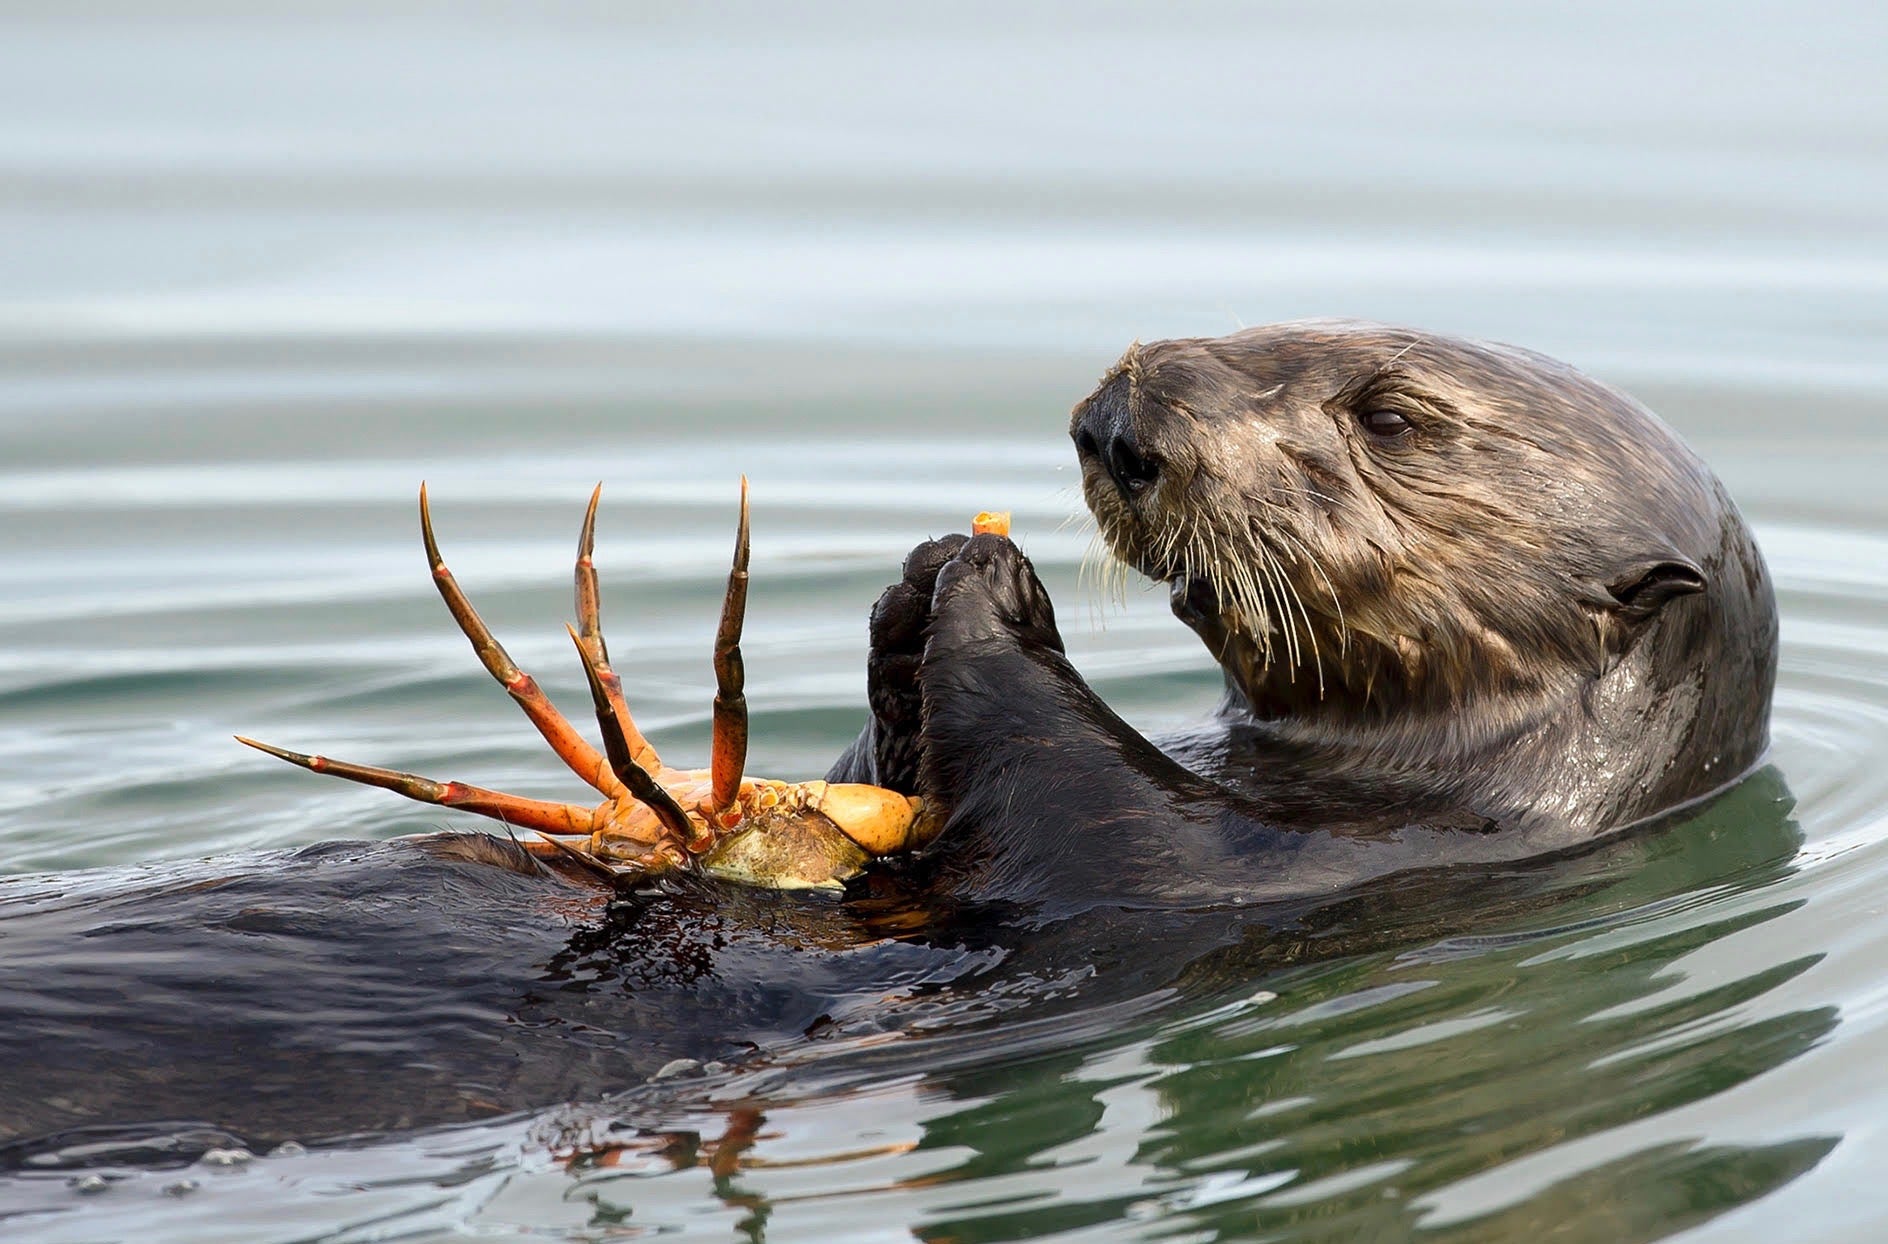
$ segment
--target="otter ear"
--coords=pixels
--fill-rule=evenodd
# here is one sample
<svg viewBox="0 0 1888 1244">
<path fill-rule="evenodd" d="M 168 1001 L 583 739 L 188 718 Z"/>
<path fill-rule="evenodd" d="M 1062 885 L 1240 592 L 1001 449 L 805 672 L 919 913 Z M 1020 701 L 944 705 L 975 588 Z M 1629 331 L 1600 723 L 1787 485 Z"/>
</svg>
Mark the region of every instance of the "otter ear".
<svg viewBox="0 0 1888 1244">
<path fill-rule="evenodd" d="M 1702 592 L 1707 583 L 1699 567 L 1684 558 L 1670 557 L 1661 559 L 1650 558 L 1627 565 L 1608 583 L 1592 617 L 1599 642 L 1598 674 L 1604 676 L 1625 656 L 1651 621 L 1671 599 Z"/>
<path fill-rule="evenodd" d="M 1641 562 L 1629 567 L 1609 584 L 1607 590 L 1616 605 L 1614 612 L 1629 629 L 1635 629 L 1656 615 L 1668 601 L 1678 597 L 1702 592 L 1707 587 L 1703 572 L 1689 561 L 1679 557 Z"/>
</svg>

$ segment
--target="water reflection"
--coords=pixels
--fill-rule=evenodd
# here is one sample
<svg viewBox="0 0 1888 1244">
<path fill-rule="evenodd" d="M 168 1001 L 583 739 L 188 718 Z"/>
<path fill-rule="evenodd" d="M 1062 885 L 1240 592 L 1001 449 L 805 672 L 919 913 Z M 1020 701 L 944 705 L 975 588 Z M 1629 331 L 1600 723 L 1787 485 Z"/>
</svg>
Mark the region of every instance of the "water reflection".
<svg viewBox="0 0 1888 1244">
<path fill-rule="evenodd" d="M 912 1234 L 926 1240 L 1013 1239 L 1144 1217 L 1230 1239 L 1281 1232 L 1294 1239 L 1397 1238 L 1421 1231 L 1470 1240 L 1577 1219 L 1577 1239 L 1647 1239 L 1761 1195 L 1811 1167 L 1837 1143 L 1828 1134 L 1758 1145 L 1648 1143 L 1594 1164 L 1557 1159 L 1572 1146 L 1735 1088 L 1824 1042 L 1839 1020 L 1828 1005 L 1764 1014 L 1755 1004 L 1814 965 L 1815 956 L 1700 982 L 1687 967 L 1703 952 L 1775 920 L 1799 905 L 1765 900 L 1765 889 L 1787 874 L 1800 837 L 1787 792 L 1774 771 L 1762 773 L 1691 821 L 1628 839 L 1585 857 L 1493 876 L 1429 878 L 1309 914 L 1295 929 L 1255 932 L 1175 971 L 1184 1005 L 1168 1000 L 1127 1032 L 1070 1019 L 1063 1030 L 1089 1039 L 1030 1053 L 1028 1024 L 1010 1047 L 1002 1024 L 984 1031 L 979 1062 L 953 1070 L 927 1069 L 926 1040 L 827 1056 L 868 1062 L 880 1084 L 921 1072 L 913 1091 L 927 1117 L 918 1138 L 841 1152 L 803 1141 L 801 1157 L 777 1160 L 799 1122 L 817 1120 L 823 1096 L 799 1097 L 786 1081 L 703 1114 L 689 1131 L 636 1121 L 652 1103 L 617 1117 L 613 1137 L 596 1119 L 570 1170 L 605 1220 L 659 1226 L 668 1197 L 650 1187 L 700 1168 L 751 1239 L 822 1220 L 830 1193 L 785 1192 L 778 1171 L 810 1162 L 849 1168 L 896 1152 L 944 1159 L 893 1183 L 924 1207 Z M 841 1169 L 832 1181 L 858 1190 L 858 1176 Z M 810 1077 L 843 1074 L 827 1065 L 805 1068 Z"/>
</svg>

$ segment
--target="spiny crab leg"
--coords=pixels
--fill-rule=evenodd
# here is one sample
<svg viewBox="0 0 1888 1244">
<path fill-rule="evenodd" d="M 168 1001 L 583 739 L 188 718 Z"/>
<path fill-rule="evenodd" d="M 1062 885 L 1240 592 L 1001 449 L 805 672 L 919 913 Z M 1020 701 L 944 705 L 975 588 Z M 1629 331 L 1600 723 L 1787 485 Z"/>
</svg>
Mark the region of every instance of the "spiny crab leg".
<svg viewBox="0 0 1888 1244">
<path fill-rule="evenodd" d="M 748 717 L 744 691 L 744 666 L 740 643 L 747 601 L 750 555 L 748 481 L 743 475 L 736 545 L 714 646 L 713 666 L 717 681 L 712 714 L 711 784 L 713 809 L 718 814 L 727 810 L 736 799 L 745 764 L 748 742 Z"/>
<path fill-rule="evenodd" d="M 567 766 L 579 777 L 611 799 L 625 794 L 625 788 L 604 756 L 598 753 L 554 706 L 532 677 L 520 669 L 485 625 L 443 561 L 433 531 L 426 487 L 422 482 L 419 497 L 423 541 L 434 581 L 447 607 L 488 672 L 500 683 Z"/>
<path fill-rule="evenodd" d="M 416 801 L 460 809 L 547 834 L 589 835 L 595 826 L 592 809 L 577 805 L 530 799 L 453 781 L 441 783 L 412 774 L 291 751 L 238 735 L 236 741 L 306 769 L 394 791 Z"/>
<path fill-rule="evenodd" d="M 747 597 L 750 550 L 747 481 L 743 477 L 739 527 L 715 644 L 712 760 L 706 770 L 677 770 L 664 765 L 632 720 L 601 633 L 599 590 L 592 554 L 598 494 L 593 493 L 580 537 L 575 575 L 578 625 L 568 629 L 580 657 L 604 740 L 603 753 L 584 740 L 492 636 L 444 564 L 433 533 L 426 490 L 420 492 L 422 534 L 434 579 L 442 598 L 488 671 L 510 694 L 567 765 L 607 797 L 595 808 L 520 797 L 468 785 L 294 752 L 242 737 L 240 742 L 305 769 L 391 790 L 412 799 L 487 816 L 544 834 L 545 842 L 525 844 L 541 860 L 564 860 L 606 879 L 692 868 L 716 878 L 781 889 L 839 889 L 874 857 L 924 846 L 939 826 L 919 798 L 875 786 L 821 781 L 792 783 L 744 776 L 748 730 L 741 643 Z M 557 839 L 585 837 L 581 845 Z"/>
<path fill-rule="evenodd" d="M 705 841 L 674 796 L 645 768 L 631 756 L 631 748 L 622 731 L 622 719 L 627 717 L 626 708 L 620 716 L 612 712 L 609 694 L 589 648 L 575 629 L 568 628 L 585 670 L 610 758 L 617 775 L 632 796 L 647 805 L 671 832 L 695 854 L 712 845 L 712 839 Z M 644 753 L 653 757 L 653 748 Z"/>
<path fill-rule="evenodd" d="M 627 706 L 619 676 L 612 670 L 600 624 L 600 595 L 593 557 L 595 522 L 602 484 L 594 488 L 581 530 L 574 575 L 576 612 L 579 618 L 575 636 L 588 668 L 594 670 L 593 693 L 600 684 L 603 695 L 596 699 L 596 709 L 613 767 L 620 777 L 625 759 L 649 771 L 660 771 L 661 762 L 654 748 L 637 728 Z M 617 755 L 619 742 L 624 755 Z"/>
</svg>

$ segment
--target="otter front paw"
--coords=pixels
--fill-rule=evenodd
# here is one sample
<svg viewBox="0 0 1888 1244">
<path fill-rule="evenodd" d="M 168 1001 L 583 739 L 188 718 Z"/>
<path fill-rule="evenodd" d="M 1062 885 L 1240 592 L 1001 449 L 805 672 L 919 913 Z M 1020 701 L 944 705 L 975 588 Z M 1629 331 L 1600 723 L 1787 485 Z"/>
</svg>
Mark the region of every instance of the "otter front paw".
<svg viewBox="0 0 1888 1244">
<path fill-rule="evenodd" d="M 924 695 L 920 787 L 933 834 L 968 820 L 980 822 L 1053 778 L 1054 769 L 1040 768 L 1044 739 L 1069 735 L 1070 707 L 1089 694 L 1065 656 L 1049 598 L 1024 554 L 1008 538 L 986 533 L 972 537 L 937 575 L 921 675 Z"/>
<path fill-rule="evenodd" d="M 910 795 L 917 790 L 922 739 L 922 695 L 919 681 L 935 586 L 940 570 L 966 546 L 968 536 L 951 535 L 918 545 L 904 560 L 901 581 L 886 588 L 875 604 L 870 619 L 870 647 L 867 664 L 868 704 L 873 717 L 871 732 L 873 782 Z"/>
<path fill-rule="evenodd" d="M 1024 553 L 1006 537 L 987 534 L 971 537 L 937 573 L 930 609 L 931 619 L 928 660 L 934 663 L 952 660 L 952 654 L 999 645 L 1064 652 L 1051 601 Z"/>
</svg>

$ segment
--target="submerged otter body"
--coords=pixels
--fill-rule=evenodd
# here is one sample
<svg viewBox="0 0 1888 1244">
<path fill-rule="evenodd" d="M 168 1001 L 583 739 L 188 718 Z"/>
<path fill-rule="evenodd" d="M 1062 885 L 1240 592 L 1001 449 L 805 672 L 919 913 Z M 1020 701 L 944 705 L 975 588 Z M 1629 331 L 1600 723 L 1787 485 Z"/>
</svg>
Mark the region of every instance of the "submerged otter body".
<svg viewBox="0 0 1888 1244">
<path fill-rule="evenodd" d="M 754 1064 L 831 1035 L 930 1031 L 1149 996 L 1201 975 L 1258 971 L 1316 913 L 1374 911 L 1371 882 L 1413 872 L 1431 897 L 1488 884 L 1480 867 L 1573 848 L 1711 794 L 1750 770 L 1763 749 L 1776 642 L 1774 608 L 1760 556 L 1721 486 L 1676 437 L 1629 399 L 1557 363 L 1518 351 L 1368 325 L 1313 323 L 1134 348 L 1075 411 L 1071 427 L 1100 529 L 1120 558 L 1172 587 L 1175 610 L 1226 669 L 1226 701 L 1200 728 L 1150 741 L 1109 711 L 1065 658 L 1049 599 L 1017 546 L 992 534 L 922 544 L 873 610 L 867 728 L 827 776 L 923 795 L 944 829 L 922 856 L 882 863 L 837 901 L 682 881 L 618 896 L 494 839 L 457 835 L 0 884 L 0 1165 L 23 1162 L 69 1129 L 192 1120 L 255 1143 L 424 1126 L 600 1094 L 641 1081 L 676 1058 Z"/>
<path fill-rule="evenodd" d="M 955 946 L 906 945 L 879 926 L 896 920 L 898 903 L 844 902 L 689 880 L 617 896 L 581 878 L 548 872 L 512 843 L 480 834 L 438 834 L 379 843 L 343 842 L 200 861 L 6 880 L 0 894 L 0 1170 L 103 1135 L 134 1151 L 139 1133 L 213 1135 L 254 1147 L 473 1120 L 639 1085 L 675 1059 L 739 1063 L 821 1032 L 871 1031 L 893 996 L 927 974 L 944 981 L 978 957 Z"/>
</svg>

